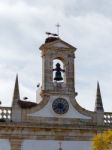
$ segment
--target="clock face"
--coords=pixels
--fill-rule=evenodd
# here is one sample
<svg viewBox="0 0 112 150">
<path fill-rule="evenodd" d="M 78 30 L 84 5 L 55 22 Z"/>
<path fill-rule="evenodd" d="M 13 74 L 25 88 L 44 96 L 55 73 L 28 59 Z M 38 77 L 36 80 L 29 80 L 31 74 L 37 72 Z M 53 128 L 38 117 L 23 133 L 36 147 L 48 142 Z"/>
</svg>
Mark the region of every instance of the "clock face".
<svg viewBox="0 0 112 150">
<path fill-rule="evenodd" d="M 67 100 L 66 100 L 62 98 L 57 98 L 57 100 L 56 98 L 52 104 L 52 107 L 55 113 L 59 114 L 63 114 L 67 112 L 69 108 L 69 104 L 68 104 Z"/>
</svg>

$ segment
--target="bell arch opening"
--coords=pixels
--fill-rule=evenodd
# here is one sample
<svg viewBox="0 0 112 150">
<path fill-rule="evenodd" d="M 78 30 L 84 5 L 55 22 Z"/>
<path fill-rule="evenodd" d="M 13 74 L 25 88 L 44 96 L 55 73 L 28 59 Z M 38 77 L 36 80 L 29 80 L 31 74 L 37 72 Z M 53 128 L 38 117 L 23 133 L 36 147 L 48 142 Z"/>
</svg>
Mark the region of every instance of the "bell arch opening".
<svg viewBox="0 0 112 150">
<path fill-rule="evenodd" d="M 59 82 L 66 83 L 66 78 L 65 73 L 66 75 L 65 69 L 65 65 L 63 59 L 59 58 L 55 58 L 54 60 L 53 58 L 53 82 L 57 82 L 61 83 Z"/>
</svg>

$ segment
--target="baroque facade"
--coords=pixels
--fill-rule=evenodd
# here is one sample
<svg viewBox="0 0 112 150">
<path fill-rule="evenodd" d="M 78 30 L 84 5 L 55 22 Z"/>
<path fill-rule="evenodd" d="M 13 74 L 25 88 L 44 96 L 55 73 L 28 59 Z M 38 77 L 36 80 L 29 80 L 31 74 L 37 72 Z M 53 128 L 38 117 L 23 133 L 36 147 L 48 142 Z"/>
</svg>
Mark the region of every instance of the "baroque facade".
<svg viewBox="0 0 112 150">
<path fill-rule="evenodd" d="M 0 139 L 6 140 L 9 145 L 9 149 L 12 150 L 47 150 L 55 149 L 64 150 L 75 150 L 90 150 L 91 146 L 91 141 L 93 137 L 98 133 L 112 128 L 112 112 L 104 112 L 99 83 L 97 83 L 97 87 L 95 107 L 94 111 L 89 111 L 81 107 L 78 103 L 76 99 L 77 93 L 75 90 L 75 54 L 76 48 L 60 39 L 55 37 L 48 37 L 45 42 L 40 48 L 42 56 L 42 85 L 37 93 L 37 101 L 40 101 L 40 103 L 36 103 L 28 101 L 21 100 L 19 91 L 19 87 L 18 76 L 16 76 L 12 105 L 11 107 L 0 107 Z M 55 60 L 56 67 L 53 65 Z M 0 150 L 5 150 L 4 148 Z"/>
</svg>

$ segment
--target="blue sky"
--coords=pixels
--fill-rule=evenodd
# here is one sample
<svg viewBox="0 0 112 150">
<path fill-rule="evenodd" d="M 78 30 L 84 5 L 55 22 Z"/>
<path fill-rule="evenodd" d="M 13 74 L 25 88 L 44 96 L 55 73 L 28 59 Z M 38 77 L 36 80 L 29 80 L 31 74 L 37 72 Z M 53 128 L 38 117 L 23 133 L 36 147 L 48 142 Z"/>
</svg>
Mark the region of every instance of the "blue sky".
<svg viewBox="0 0 112 150">
<path fill-rule="evenodd" d="M 56 26 L 55 26 L 58 22 L 61 24 L 60 31 L 60 37 L 65 41 L 76 47 L 77 47 L 76 56 L 76 68 L 75 73 L 76 85 L 76 90 L 78 93 L 77 100 L 81 106 L 85 107 L 86 109 L 93 110 L 94 108 L 96 92 L 96 85 L 98 80 L 100 82 L 102 97 L 104 105 L 104 109 L 107 111 L 112 111 L 112 105 L 111 101 L 112 97 L 112 35 L 112 0 L 67 0 L 31 0 L 0 0 L 0 100 L 2 101 L 2 105 L 11 105 L 12 98 L 15 78 L 17 72 L 19 76 L 21 99 L 26 95 L 31 101 L 35 101 L 36 97 L 36 86 L 38 82 L 41 82 L 41 54 L 39 50 L 40 45 L 43 43 L 46 37 L 45 32 L 47 31 L 52 32 L 56 32 Z"/>
</svg>

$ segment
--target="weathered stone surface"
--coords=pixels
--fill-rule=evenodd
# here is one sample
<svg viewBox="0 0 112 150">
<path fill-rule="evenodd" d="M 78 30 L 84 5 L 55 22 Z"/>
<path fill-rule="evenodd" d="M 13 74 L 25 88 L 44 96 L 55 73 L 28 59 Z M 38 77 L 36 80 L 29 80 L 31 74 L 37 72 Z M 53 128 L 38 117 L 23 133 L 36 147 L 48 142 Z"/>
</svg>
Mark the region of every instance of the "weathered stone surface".
<svg viewBox="0 0 112 150">
<path fill-rule="evenodd" d="M 42 101 L 38 105 L 34 105 L 34 107 L 26 107 L 33 103 L 24 102 L 24 107 L 19 107 L 22 105 L 18 105 L 18 100 L 20 103 L 19 87 L 18 78 L 16 78 L 15 90 L 13 98 L 13 103 L 12 108 L 0 107 L 0 113 L 1 117 L 0 124 L 0 139 L 9 139 L 11 146 L 11 150 L 21 150 L 21 145 L 24 140 L 47 140 L 70 141 L 91 141 L 93 137 L 98 133 L 108 129 L 112 129 L 111 119 L 112 117 L 112 113 L 98 112 L 89 111 L 83 108 L 77 103 L 76 98 L 75 84 L 74 65 L 74 61 L 76 48 L 58 38 L 52 41 L 47 42 L 40 47 L 42 54 L 42 85 L 40 95 L 42 97 Z M 58 59 L 63 62 L 65 71 L 65 75 L 63 83 L 58 83 L 53 81 L 53 59 Z M 53 110 L 52 105 L 53 101 L 58 98 L 65 98 L 69 105 L 69 109 L 64 115 L 56 114 Z M 110 116 L 110 119 L 107 117 Z M 19 97 L 19 99 L 16 98 Z"/>
</svg>

